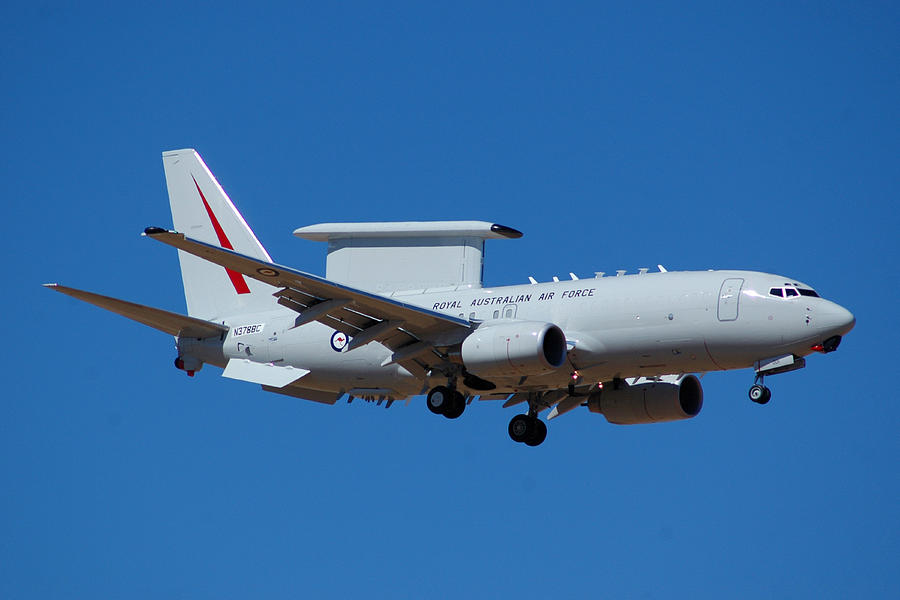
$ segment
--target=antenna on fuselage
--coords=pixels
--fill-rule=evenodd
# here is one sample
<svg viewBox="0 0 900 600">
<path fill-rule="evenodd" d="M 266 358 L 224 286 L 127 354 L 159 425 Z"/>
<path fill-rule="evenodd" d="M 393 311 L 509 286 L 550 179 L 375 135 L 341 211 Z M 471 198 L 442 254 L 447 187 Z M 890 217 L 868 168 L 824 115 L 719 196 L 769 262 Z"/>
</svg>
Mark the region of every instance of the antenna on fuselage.
<svg viewBox="0 0 900 600">
<path fill-rule="evenodd" d="M 579 278 L 572 272 L 569 273 L 569 274 L 572 280 L 575 281 L 579 280 Z"/>
<path fill-rule="evenodd" d="M 535 285 L 538 283 L 536 279 L 532 276 L 529 276 L 528 278 L 530 282 L 530 284 Z"/>
</svg>

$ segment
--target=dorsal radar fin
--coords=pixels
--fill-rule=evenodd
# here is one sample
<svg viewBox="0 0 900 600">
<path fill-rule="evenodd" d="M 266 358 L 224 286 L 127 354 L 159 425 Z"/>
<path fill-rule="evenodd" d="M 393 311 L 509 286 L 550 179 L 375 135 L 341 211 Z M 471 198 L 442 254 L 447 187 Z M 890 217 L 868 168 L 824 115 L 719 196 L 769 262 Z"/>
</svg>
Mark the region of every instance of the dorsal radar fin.
<svg viewBox="0 0 900 600">
<path fill-rule="evenodd" d="M 422 222 L 325 223 L 295 229 L 294 235 L 304 239 L 329 242 L 326 263 L 326 279 L 378 293 L 386 293 L 419 290 L 453 289 L 459 287 L 482 288 L 484 242 L 488 239 L 515 239 L 521 237 L 523 233 L 509 227 L 484 221 L 434 221 Z"/>
</svg>

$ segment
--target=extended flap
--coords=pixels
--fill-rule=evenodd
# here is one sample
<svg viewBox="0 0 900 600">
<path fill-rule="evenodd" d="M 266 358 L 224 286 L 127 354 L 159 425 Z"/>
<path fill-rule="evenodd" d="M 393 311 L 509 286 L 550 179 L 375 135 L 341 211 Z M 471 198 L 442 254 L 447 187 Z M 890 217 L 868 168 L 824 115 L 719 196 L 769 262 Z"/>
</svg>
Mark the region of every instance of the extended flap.
<svg viewBox="0 0 900 600">
<path fill-rule="evenodd" d="M 309 370 L 287 366 L 278 366 L 271 363 L 259 363 L 244 359 L 230 359 L 223 373 L 224 377 L 256 383 L 277 388 L 283 387 L 308 374 Z"/>
</svg>

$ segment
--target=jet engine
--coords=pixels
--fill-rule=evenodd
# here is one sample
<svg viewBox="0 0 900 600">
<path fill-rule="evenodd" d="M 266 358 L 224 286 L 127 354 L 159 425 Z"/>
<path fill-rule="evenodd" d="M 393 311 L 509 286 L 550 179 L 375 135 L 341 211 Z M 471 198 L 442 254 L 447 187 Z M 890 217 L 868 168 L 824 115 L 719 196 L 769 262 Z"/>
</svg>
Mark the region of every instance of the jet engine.
<svg viewBox="0 0 900 600">
<path fill-rule="evenodd" d="M 702 386 L 697 378 L 692 375 L 680 377 L 672 375 L 654 379 L 640 378 L 630 385 L 623 381 L 618 387 L 608 386 L 591 394 L 588 399 L 587 405 L 591 412 L 603 414 L 608 422 L 616 424 L 643 424 L 688 419 L 696 416 L 702 408 L 703 398 Z"/>
<path fill-rule="evenodd" d="M 482 326 L 467 337 L 462 343 L 461 357 L 467 371 L 480 377 L 504 377 L 528 375 L 538 375 L 552 371 L 563 365 L 566 359 L 567 348 L 565 335 L 559 327 L 551 323 L 517 321 L 508 323 Z"/>
</svg>

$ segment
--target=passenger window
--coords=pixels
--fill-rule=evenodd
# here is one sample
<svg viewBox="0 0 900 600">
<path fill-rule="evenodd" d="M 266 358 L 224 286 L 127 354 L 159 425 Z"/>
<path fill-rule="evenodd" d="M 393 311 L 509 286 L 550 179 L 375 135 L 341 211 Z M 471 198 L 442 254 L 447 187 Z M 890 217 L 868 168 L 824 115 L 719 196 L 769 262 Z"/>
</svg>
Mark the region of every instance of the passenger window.
<svg viewBox="0 0 900 600">
<path fill-rule="evenodd" d="M 469 315 L 469 319 L 474 321 L 476 313 L 475 312 L 471 312 Z"/>
<path fill-rule="evenodd" d="M 786 297 L 795 297 L 799 296 L 799 292 L 794 288 L 787 288 L 783 291 L 785 291 Z"/>
<path fill-rule="evenodd" d="M 505 314 L 506 318 L 512 318 L 513 313 L 512 309 L 507 309 Z"/>
<path fill-rule="evenodd" d="M 494 312 L 493 310 L 493 317 L 494 319 L 498 319 L 499 317 L 499 310 L 495 310 Z"/>
<path fill-rule="evenodd" d="M 784 297 L 783 294 L 783 289 L 781 288 L 771 288 L 769 294 L 775 296 L 780 297 Z"/>
</svg>

